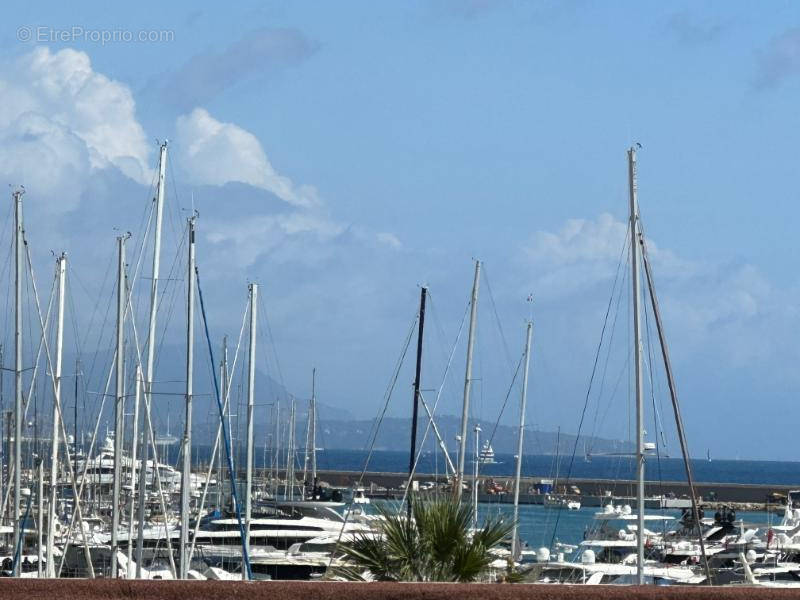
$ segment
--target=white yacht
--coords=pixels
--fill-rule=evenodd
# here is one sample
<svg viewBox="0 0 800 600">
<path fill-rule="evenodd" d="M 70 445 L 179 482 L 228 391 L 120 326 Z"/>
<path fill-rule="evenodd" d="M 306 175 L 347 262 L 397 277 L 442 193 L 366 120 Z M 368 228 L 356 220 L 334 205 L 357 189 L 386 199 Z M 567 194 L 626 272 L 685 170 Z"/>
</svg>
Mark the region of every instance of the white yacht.
<svg viewBox="0 0 800 600">
<path fill-rule="evenodd" d="M 491 445 L 488 440 L 485 441 L 481 450 L 479 454 L 479 462 L 482 464 L 498 464 L 495 458 L 495 454 L 493 449 Z"/>
</svg>

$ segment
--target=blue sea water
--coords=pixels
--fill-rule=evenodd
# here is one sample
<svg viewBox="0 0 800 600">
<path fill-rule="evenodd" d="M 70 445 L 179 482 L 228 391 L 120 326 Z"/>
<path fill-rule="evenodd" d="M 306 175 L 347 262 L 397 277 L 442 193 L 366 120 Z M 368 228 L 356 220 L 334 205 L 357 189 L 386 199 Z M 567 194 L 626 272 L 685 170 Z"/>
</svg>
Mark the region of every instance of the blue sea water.
<svg viewBox="0 0 800 600">
<path fill-rule="evenodd" d="M 594 507 L 586 507 L 576 511 L 572 511 L 535 505 L 521 505 L 519 511 L 519 536 L 533 548 L 550 547 L 555 540 L 570 544 L 577 544 L 584 539 L 584 531 L 597 525 L 593 515 L 601 509 Z M 740 518 L 747 525 L 763 527 L 776 522 L 776 515 L 763 512 L 742 512 L 737 514 L 737 522 Z M 510 519 L 513 515 L 513 506 L 482 503 L 479 506 L 479 516 L 500 515 Z M 657 511 L 648 511 L 649 514 L 660 514 L 680 518 L 680 511 Z M 670 524 L 667 529 L 673 528 Z"/>
<path fill-rule="evenodd" d="M 535 505 L 521 505 L 519 509 L 519 535 L 532 548 L 543 546 L 550 547 L 555 540 L 576 545 L 584 539 L 584 531 L 593 527 L 597 507 L 584 507 L 577 511 L 572 511 Z M 800 487 L 800 463 L 771 461 L 725 460 L 711 460 L 692 460 L 692 468 L 696 482 L 717 483 L 770 484 Z M 318 468 L 323 469 L 351 471 L 362 471 L 367 463 L 367 472 L 405 472 L 408 468 L 408 455 L 402 452 L 376 451 L 367 459 L 367 452 L 344 450 L 325 450 L 317 454 Z M 562 482 L 569 472 L 573 478 L 601 479 L 635 479 L 633 460 L 627 457 L 593 457 L 587 462 L 582 455 L 573 459 L 561 456 L 557 471 Z M 657 481 L 685 481 L 685 468 L 681 458 L 649 457 L 646 470 L 647 479 Z M 523 477 L 553 477 L 556 472 L 555 456 L 527 455 L 523 459 Z M 513 455 L 496 455 L 497 464 L 481 464 L 480 471 L 483 475 L 497 477 L 512 477 L 515 467 Z M 764 512 L 739 512 L 736 518 L 749 525 L 763 527 L 776 522 L 779 516 Z M 444 473 L 443 458 L 428 454 L 421 456 L 416 471 L 421 474 Z M 479 516 L 501 515 L 510 519 L 514 508 L 507 504 L 480 503 Z M 650 511 L 679 519 L 680 511 Z"/>
<path fill-rule="evenodd" d="M 800 463 L 779 461 L 719 460 L 694 459 L 691 463 L 695 482 L 716 483 L 768 484 L 800 487 Z M 582 456 L 561 456 L 557 468 L 554 455 L 524 455 L 522 473 L 526 477 L 554 477 L 557 471 L 562 481 L 565 477 L 595 479 L 635 479 L 634 462 L 628 457 L 597 456 L 586 459 Z M 328 470 L 361 471 L 366 465 L 367 452 L 352 450 L 324 450 L 317 453 L 318 469 Z M 653 456 L 648 458 L 646 466 L 646 479 L 653 481 L 686 481 L 683 459 Z M 369 459 L 367 471 L 378 472 L 408 472 L 408 453 L 393 451 L 374 451 Z M 482 475 L 502 477 L 513 475 L 516 460 L 512 455 L 500 454 L 495 457 L 497 464 L 481 464 L 480 471 Z M 444 474 L 445 466 L 441 455 L 423 454 L 417 466 L 417 472 L 421 474 Z"/>
<path fill-rule="evenodd" d="M 691 463 L 695 481 L 699 483 L 725 483 L 758 484 L 800 487 L 800 462 L 774 461 L 693 459 Z M 562 482 L 567 478 L 630 480 L 635 479 L 634 462 L 630 457 L 595 456 L 587 459 L 582 455 L 559 457 L 556 465 L 556 457 L 551 455 L 523 455 L 522 475 L 526 477 L 559 478 Z M 384 472 L 403 473 L 408 471 L 409 456 L 407 452 L 378 450 L 371 452 L 356 450 L 324 450 L 317 451 L 317 462 L 319 470 Z M 646 480 L 651 481 L 686 481 L 686 476 L 683 462 L 681 458 L 649 456 L 646 465 Z M 514 475 L 515 457 L 509 454 L 499 454 L 495 456 L 496 464 L 480 464 L 480 474 L 489 477 L 508 477 Z M 424 453 L 419 460 L 416 471 L 420 474 L 445 474 L 445 463 L 440 453 Z M 269 449 L 255 452 L 255 464 L 258 469 L 272 462 Z M 194 450 L 194 462 L 207 462 L 211 447 L 197 446 Z M 179 446 L 175 444 L 167 448 L 166 459 L 173 464 L 177 463 Z M 236 448 L 234 460 L 238 464 L 244 464 L 244 451 Z M 297 455 L 296 464 L 298 469 L 302 469 L 303 457 L 301 449 Z M 285 449 L 281 454 L 281 465 L 285 460 Z M 467 467 L 471 474 L 472 465 Z"/>
<path fill-rule="evenodd" d="M 583 539 L 584 531 L 592 526 L 597 507 L 584 507 L 577 511 L 570 511 L 536 505 L 522 505 L 519 509 L 519 536 L 532 547 L 550 546 L 554 540 L 576 545 Z M 796 486 L 800 489 L 800 463 L 775 461 L 728 460 L 696 460 L 691 461 L 695 480 L 706 483 L 733 483 Z M 629 457 L 592 457 L 588 461 L 582 456 L 562 456 L 556 466 L 556 457 L 548 455 L 524 455 L 522 476 L 553 478 L 557 471 L 561 482 L 567 477 L 593 479 L 634 479 L 634 463 Z M 370 454 L 363 450 L 326 450 L 317 451 L 317 463 L 320 470 L 385 472 L 402 473 L 408 470 L 408 453 L 393 451 L 375 451 Z M 646 476 L 651 481 L 685 481 L 685 472 L 682 458 L 648 457 Z M 481 475 L 500 478 L 512 476 L 515 468 L 514 456 L 499 453 L 496 457 L 497 464 L 481 464 L 480 469 Z M 444 474 L 445 468 L 442 457 L 430 453 L 421 455 L 417 468 L 419 474 Z M 775 522 L 778 516 L 764 512 L 741 512 L 736 517 L 753 526 L 764 526 Z M 501 515 L 511 518 L 513 508 L 509 504 L 480 503 L 479 516 Z M 256 453 L 256 467 L 263 467 L 271 462 L 269 451 Z M 196 448 L 196 460 L 206 461 L 211 449 Z M 659 511 L 659 513 L 678 518 L 680 511 Z M 244 454 L 237 452 L 238 464 L 243 464 Z M 302 469 L 303 457 L 299 454 L 297 468 Z"/>
</svg>

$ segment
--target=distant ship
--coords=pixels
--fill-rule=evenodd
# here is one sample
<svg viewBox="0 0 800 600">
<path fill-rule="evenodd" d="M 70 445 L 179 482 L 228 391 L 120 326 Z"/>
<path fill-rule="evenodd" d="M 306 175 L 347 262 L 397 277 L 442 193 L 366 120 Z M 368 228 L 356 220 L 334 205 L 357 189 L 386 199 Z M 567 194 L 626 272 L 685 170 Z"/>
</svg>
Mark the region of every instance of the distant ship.
<svg viewBox="0 0 800 600">
<path fill-rule="evenodd" d="M 493 449 L 490 443 L 486 441 L 483 446 L 479 455 L 479 462 L 483 464 L 499 464 L 495 459 L 495 454 Z"/>
</svg>

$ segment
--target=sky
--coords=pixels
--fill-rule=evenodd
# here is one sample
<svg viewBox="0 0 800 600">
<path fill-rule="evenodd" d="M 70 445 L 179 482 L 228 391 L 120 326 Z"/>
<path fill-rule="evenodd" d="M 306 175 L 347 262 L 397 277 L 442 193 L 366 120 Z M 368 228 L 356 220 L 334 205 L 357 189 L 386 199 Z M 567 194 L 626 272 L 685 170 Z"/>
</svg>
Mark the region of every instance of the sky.
<svg viewBox="0 0 800 600">
<path fill-rule="evenodd" d="M 541 2 L 432 0 L 425 2 L 244 2 L 214 7 L 188 2 L 123 4 L 42 2 L 7 5 L 0 34 L 0 180 L 25 187 L 25 220 L 41 294 L 49 290 L 53 252 L 68 251 L 73 297 L 67 343 L 87 354 L 112 345 L 108 319 L 116 235 L 131 231 L 131 256 L 137 257 L 153 192 L 159 141 L 170 139 L 163 267 L 167 280 L 162 321 L 164 343 L 182 344 L 182 228 L 193 207 L 198 213 L 198 263 L 215 348 L 225 334 L 237 340 L 250 281 L 262 285 L 262 369 L 302 399 L 310 396 L 311 368 L 317 368 L 319 400 L 365 419 L 377 415 L 416 310 L 420 285 L 430 286 L 431 302 L 424 353 L 423 386 L 431 402 L 444 378 L 438 413 L 460 412 L 466 333 L 461 334 L 446 379 L 444 373 L 470 294 L 475 258 L 483 261 L 472 415 L 496 419 L 508 394 L 503 420 L 517 420 L 520 378 L 513 379 L 529 317 L 535 322 L 528 418 L 534 429 L 576 431 L 584 412 L 584 429 L 617 440 L 631 435 L 629 297 L 612 294 L 628 223 L 626 149 L 638 141 L 639 200 L 690 444 L 695 455 L 800 460 L 795 443 L 798 376 L 798 193 L 796 144 L 800 122 L 800 6 L 795 2 Z M 663 374 L 648 379 L 649 439 L 662 427 L 670 454 L 677 454 Z M 414 347 L 407 352 L 387 413 L 410 414 Z M 597 376 L 588 387 L 609 299 L 612 307 Z M 4 281 L 9 282 L 9 231 L 2 232 Z M 139 299 L 135 326 L 144 332 L 146 301 Z M 2 333 L 8 349 L 12 332 L 7 310 Z M 7 226 L 11 201 L 0 215 Z"/>
</svg>

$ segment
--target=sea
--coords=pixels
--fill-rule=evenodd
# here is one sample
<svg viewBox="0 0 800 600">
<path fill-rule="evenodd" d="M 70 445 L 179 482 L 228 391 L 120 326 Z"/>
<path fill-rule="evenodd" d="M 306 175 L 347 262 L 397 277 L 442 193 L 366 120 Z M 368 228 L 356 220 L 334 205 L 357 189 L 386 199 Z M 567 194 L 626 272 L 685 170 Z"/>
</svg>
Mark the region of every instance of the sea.
<svg viewBox="0 0 800 600">
<path fill-rule="evenodd" d="M 800 487 L 800 462 L 714 459 L 693 459 L 691 463 L 694 479 L 697 483 L 737 483 Z M 523 455 L 522 477 L 598 479 L 627 480 L 635 479 L 634 460 L 628 456 L 585 456 Z M 369 451 L 340 449 L 317 449 L 317 469 L 339 471 L 404 473 L 408 471 L 409 457 L 407 452 L 380 450 Z M 673 482 L 687 480 L 682 458 L 653 456 L 646 458 L 646 480 Z M 495 464 L 480 464 L 480 474 L 487 477 L 512 477 L 515 469 L 515 456 L 508 454 L 495 454 Z M 416 471 L 420 476 L 446 473 L 445 463 L 440 453 L 423 453 L 418 460 Z M 270 448 L 261 448 L 254 453 L 255 468 L 267 467 L 273 462 Z M 193 450 L 193 463 L 208 463 L 211 447 L 197 445 Z M 179 446 L 174 444 L 167 448 L 166 457 L 171 464 L 177 465 Z M 244 450 L 236 448 L 233 461 L 238 465 L 244 464 Z M 296 452 L 296 469 L 302 469 L 305 452 L 301 449 Z M 281 450 L 281 465 L 285 464 L 286 452 Z M 466 471 L 473 472 L 470 464 Z"/>
<path fill-rule="evenodd" d="M 800 490 L 800 463 L 783 461 L 723 460 L 695 459 L 691 461 L 694 481 L 705 483 L 734 483 L 788 486 L 797 485 Z M 635 479 L 634 462 L 630 457 L 593 456 L 560 456 L 557 461 L 554 455 L 523 455 L 522 477 L 560 478 L 611 479 Z M 402 473 L 408 471 L 409 454 L 397 451 L 373 451 L 370 456 L 367 451 L 347 450 L 323 450 L 317 452 L 318 469 L 325 470 L 360 471 L 366 467 L 366 471 Z M 684 462 L 681 458 L 649 456 L 646 463 L 646 477 L 648 481 L 686 481 Z M 515 472 L 515 456 L 508 454 L 496 454 L 494 464 L 480 464 L 480 474 L 489 477 L 511 477 Z M 440 454 L 427 453 L 421 456 L 418 462 L 416 472 L 420 474 L 444 474 L 445 465 Z"/>
<path fill-rule="evenodd" d="M 552 547 L 553 543 L 578 544 L 584 539 L 585 532 L 595 525 L 594 515 L 599 509 L 595 507 L 583 507 L 577 511 L 534 505 L 521 505 L 519 509 L 519 536 L 532 548 Z M 592 457 L 579 456 L 523 455 L 522 475 L 526 477 L 554 478 L 557 474 L 560 481 L 570 478 L 626 480 L 635 479 L 634 462 L 631 457 L 596 456 Z M 733 483 L 796 486 L 800 489 L 800 463 L 782 461 L 720 460 L 696 459 L 691 461 L 695 481 L 707 483 Z M 318 468 L 324 470 L 362 471 L 367 464 L 367 472 L 406 472 L 408 468 L 408 453 L 393 451 L 375 451 L 369 456 L 367 452 L 347 450 L 324 450 L 317 453 Z M 646 464 L 646 478 L 650 481 L 686 481 L 686 475 L 682 458 L 650 456 Z M 495 464 L 480 464 L 480 473 L 487 477 L 505 478 L 512 477 L 515 471 L 515 456 L 508 454 L 495 454 Z M 738 512 L 737 519 L 745 526 L 765 528 L 781 519 L 781 514 L 761 512 Z M 445 467 L 442 457 L 431 453 L 420 456 L 416 470 L 424 481 L 424 474 L 443 474 Z M 481 519 L 490 516 L 512 517 L 513 507 L 507 504 L 493 503 L 480 503 L 478 512 Z M 658 510 L 653 512 L 678 519 L 682 512 L 674 510 Z M 471 474 L 472 464 L 467 469 Z"/>
<path fill-rule="evenodd" d="M 579 544 L 593 524 L 598 507 L 584 507 L 576 511 L 533 505 L 520 505 L 519 510 L 519 536 L 532 548 L 552 547 L 553 543 Z M 695 481 L 706 483 L 732 483 L 795 486 L 800 490 L 800 463 L 783 461 L 723 460 L 693 459 L 691 463 Z M 569 478 L 628 480 L 635 479 L 634 464 L 631 457 L 581 456 L 524 455 L 522 469 L 523 477 L 557 478 L 562 482 Z M 409 453 L 383 450 L 366 451 L 322 449 L 317 451 L 318 470 L 354 471 L 354 481 L 361 471 L 401 473 L 408 471 Z M 685 481 L 685 468 L 682 458 L 649 456 L 646 465 L 647 481 Z M 508 454 L 496 454 L 494 464 L 480 464 L 480 474 L 486 477 L 507 478 L 514 476 L 515 456 Z M 425 453 L 420 456 L 416 470 L 422 482 L 425 475 L 445 474 L 445 465 L 439 453 Z M 765 528 L 781 519 L 781 514 L 762 512 L 738 512 L 737 520 L 748 526 Z M 511 518 L 513 509 L 509 504 L 481 503 L 478 510 L 480 519 L 492 516 Z M 255 455 L 256 467 L 262 467 L 271 463 L 269 448 L 265 449 Z M 658 514 L 679 518 L 681 511 L 659 510 Z M 204 452 L 200 447 L 197 458 L 202 461 L 211 451 Z M 238 451 L 234 459 L 243 465 L 244 454 Z M 296 469 L 302 470 L 303 456 L 300 452 Z M 473 467 L 471 463 L 466 470 L 471 473 Z"/>
</svg>

